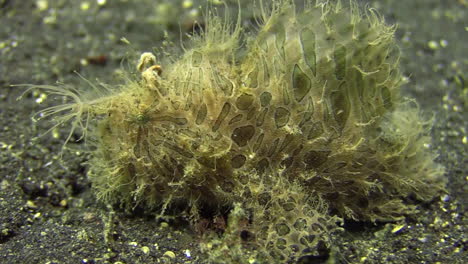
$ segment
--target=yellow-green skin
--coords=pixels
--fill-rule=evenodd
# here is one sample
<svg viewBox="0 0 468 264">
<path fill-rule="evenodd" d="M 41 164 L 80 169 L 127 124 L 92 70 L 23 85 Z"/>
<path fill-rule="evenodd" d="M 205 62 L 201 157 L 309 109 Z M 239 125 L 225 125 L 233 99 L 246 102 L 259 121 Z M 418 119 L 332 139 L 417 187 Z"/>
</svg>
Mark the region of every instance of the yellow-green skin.
<svg viewBox="0 0 468 264">
<path fill-rule="evenodd" d="M 97 148 L 90 163 L 90 178 L 100 200 L 130 207 L 137 205 L 150 208 L 184 207 L 196 219 L 200 208 L 239 207 L 251 212 L 251 230 L 274 259 L 285 259 L 319 242 L 310 234 L 323 235 L 333 229 L 335 219 L 327 213 L 362 220 L 394 220 L 411 211 L 412 207 L 404 204 L 401 199 L 411 193 L 422 199 L 430 199 L 441 186 L 437 182 L 444 171 L 432 162 L 435 156 L 423 146 L 429 142 L 427 122 L 421 122 L 417 109 L 399 97 L 399 87 L 403 81 L 399 69 L 399 51 L 393 39 L 394 27 L 387 26 L 373 10 L 361 14 L 353 2 L 349 8 L 342 8 L 341 4 L 309 3 L 299 13 L 290 1 L 278 1 L 267 11 L 262 12 L 262 23 L 256 36 L 246 36 L 238 23 L 232 27 L 216 17 L 208 17 L 206 32 L 192 40 L 192 47 L 175 63 L 162 65 L 162 74 L 144 63 L 140 67 L 143 73 L 140 81 L 130 83 L 116 93 L 89 107 L 90 112 L 101 117 L 96 135 Z"/>
</svg>

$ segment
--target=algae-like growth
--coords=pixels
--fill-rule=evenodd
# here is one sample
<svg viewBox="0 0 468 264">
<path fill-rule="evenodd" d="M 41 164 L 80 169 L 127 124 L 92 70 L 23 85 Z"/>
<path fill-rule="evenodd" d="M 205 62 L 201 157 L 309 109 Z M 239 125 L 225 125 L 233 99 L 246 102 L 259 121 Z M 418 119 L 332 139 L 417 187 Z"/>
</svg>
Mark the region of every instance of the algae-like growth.
<svg viewBox="0 0 468 264">
<path fill-rule="evenodd" d="M 313 254 L 321 247 L 330 243 L 330 237 L 342 218 L 376 221 L 397 220 L 414 211 L 414 206 L 403 202 L 406 197 L 413 196 L 421 200 L 429 200 L 444 188 L 443 168 L 434 162 L 435 156 L 426 146 L 430 143 L 430 121 L 422 118 L 415 102 L 400 96 L 399 90 L 403 80 L 399 70 L 399 50 L 394 41 L 394 26 L 388 26 L 374 10 L 361 11 L 353 1 L 345 8 L 340 2 L 310 1 L 298 9 L 290 0 L 280 0 L 268 5 L 260 1 L 259 30 L 254 34 L 246 34 L 239 19 L 235 22 L 225 21 L 214 15 L 208 16 L 205 30 L 198 36 L 192 37 L 185 52 L 170 63 L 157 64 L 168 60 L 147 52 L 142 55 L 137 68 L 142 74 L 139 80 L 128 78 L 120 88 L 96 86 L 93 94 L 83 94 L 79 90 L 66 87 L 34 86 L 71 99 L 69 103 L 46 109 L 45 116 L 57 114 L 57 125 L 71 121 L 74 128 L 82 127 L 93 145 L 92 158 L 89 162 L 89 176 L 97 197 L 102 201 L 128 208 L 138 206 L 164 214 L 186 212 L 195 223 L 203 210 L 219 214 L 223 208 L 231 208 L 229 222 L 223 237 L 212 241 L 207 249 L 213 261 L 244 263 L 251 261 L 274 263 Z M 246 233 L 250 239 L 248 244 L 241 240 Z"/>
</svg>

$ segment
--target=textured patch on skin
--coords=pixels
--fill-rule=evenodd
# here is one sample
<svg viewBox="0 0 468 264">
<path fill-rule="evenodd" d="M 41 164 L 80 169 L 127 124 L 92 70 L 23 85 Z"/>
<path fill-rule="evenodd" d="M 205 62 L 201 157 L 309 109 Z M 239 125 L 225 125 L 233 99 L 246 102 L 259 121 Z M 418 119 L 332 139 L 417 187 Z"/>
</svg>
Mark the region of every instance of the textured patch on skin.
<svg viewBox="0 0 468 264">
<path fill-rule="evenodd" d="M 241 43 L 242 32 L 239 20 L 233 27 L 216 17 L 208 17 L 205 33 L 191 40 L 192 47 L 174 63 L 160 66 L 156 64 L 156 57 L 148 53 L 143 54 L 137 69 L 142 72 L 141 80 L 127 83 L 121 89 L 96 100 L 76 101 L 76 107 L 66 107 L 71 113 L 58 121 L 81 120 L 83 112 L 98 116 L 97 129 L 92 132 L 96 140 L 96 150 L 92 152 L 89 175 L 99 200 L 129 208 L 138 205 L 149 209 L 176 206 L 187 210 L 195 220 L 201 207 L 217 211 L 224 207 L 234 208 L 225 238 L 211 255 L 215 260 L 225 244 L 232 248 L 230 255 L 234 261 L 237 257 L 235 249 L 241 247 L 239 231 L 248 231 L 256 237 L 255 257 L 261 260 L 282 261 L 311 253 L 321 243 L 329 243 L 329 234 L 337 228 L 335 224 L 341 216 L 362 220 L 396 220 L 413 211 L 413 206 L 404 203 L 403 198 L 411 194 L 422 200 L 429 200 L 443 188 L 443 169 L 433 162 L 435 155 L 423 146 L 429 142 L 429 122 L 420 118 L 418 108 L 398 94 L 402 79 L 399 70 L 399 51 L 393 40 L 394 27 L 386 25 L 373 9 L 361 14 L 353 1 L 348 8 L 322 1 L 308 2 L 298 12 L 291 1 L 283 0 L 263 9 L 258 34 Z M 80 109 L 80 114 L 73 114 L 74 109 Z M 240 226 L 248 218 L 250 224 Z"/>
</svg>

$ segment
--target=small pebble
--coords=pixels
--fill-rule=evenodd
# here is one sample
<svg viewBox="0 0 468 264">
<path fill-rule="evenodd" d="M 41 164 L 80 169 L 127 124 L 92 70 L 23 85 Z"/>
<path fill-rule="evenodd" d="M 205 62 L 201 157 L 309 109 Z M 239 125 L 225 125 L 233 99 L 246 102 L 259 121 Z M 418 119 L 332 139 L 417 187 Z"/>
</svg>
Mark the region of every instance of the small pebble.
<svg viewBox="0 0 468 264">
<path fill-rule="evenodd" d="M 167 251 L 162 255 L 171 259 L 174 259 L 176 257 L 174 252 L 172 251 Z"/>
</svg>

